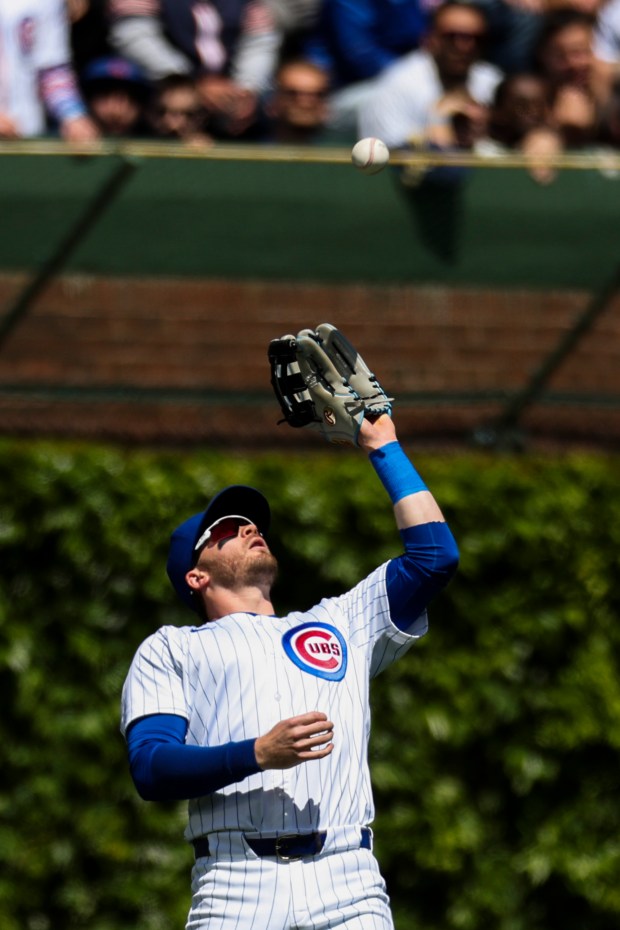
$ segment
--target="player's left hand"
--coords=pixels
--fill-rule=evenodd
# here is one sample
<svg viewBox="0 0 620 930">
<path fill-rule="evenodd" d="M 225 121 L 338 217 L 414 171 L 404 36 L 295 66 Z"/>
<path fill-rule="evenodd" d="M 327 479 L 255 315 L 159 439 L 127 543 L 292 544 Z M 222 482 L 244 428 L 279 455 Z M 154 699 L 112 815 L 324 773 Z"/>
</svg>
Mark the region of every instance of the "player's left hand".
<svg viewBox="0 0 620 930">
<path fill-rule="evenodd" d="M 272 769 L 288 769 L 307 761 L 322 759 L 333 751 L 333 724 L 323 712 L 312 711 L 307 713 L 280 721 L 267 733 L 256 739 L 254 749 L 257 762 L 263 770 Z"/>
<path fill-rule="evenodd" d="M 389 443 L 397 440 L 397 436 L 394 422 L 388 414 L 382 414 L 377 417 L 364 417 L 360 429 L 357 440 L 359 447 L 363 449 L 367 452 L 371 452 Z"/>
<path fill-rule="evenodd" d="M 375 420 L 382 414 L 391 415 L 393 398 L 389 397 L 358 351 L 333 324 L 322 323 L 315 330 L 303 329 L 295 336 L 291 334 L 270 341 L 268 350 L 271 372 L 271 383 L 284 415 L 284 421 L 294 427 L 307 427 L 317 431 L 330 442 L 358 445 L 360 428 L 365 419 Z"/>
</svg>

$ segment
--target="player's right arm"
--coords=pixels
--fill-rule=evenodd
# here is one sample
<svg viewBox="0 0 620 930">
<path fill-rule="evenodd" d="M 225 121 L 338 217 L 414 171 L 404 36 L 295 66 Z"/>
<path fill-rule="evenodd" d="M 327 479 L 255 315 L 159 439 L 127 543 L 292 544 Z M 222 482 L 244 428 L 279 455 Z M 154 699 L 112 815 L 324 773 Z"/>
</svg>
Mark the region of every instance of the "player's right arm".
<svg viewBox="0 0 620 930">
<path fill-rule="evenodd" d="M 278 722 L 269 732 L 259 737 L 212 747 L 186 745 L 185 740 L 188 725 L 185 718 L 171 714 L 153 714 L 133 722 L 127 729 L 127 743 L 131 775 L 140 796 L 145 800 L 183 800 L 203 796 L 267 769 L 288 769 L 307 761 L 322 759 L 333 751 L 333 726 L 324 713 L 314 711 Z"/>
<path fill-rule="evenodd" d="M 333 726 L 324 713 L 313 711 L 278 722 L 266 733 L 246 739 L 212 746 L 186 744 L 190 709 L 187 704 L 183 683 L 183 634 L 177 628 L 169 626 L 160 629 L 146 639 L 136 652 L 123 688 L 122 699 L 121 730 L 127 742 L 131 775 L 140 796 L 146 800 L 185 800 L 206 795 L 268 769 L 283 769 L 330 755 Z"/>
<path fill-rule="evenodd" d="M 153 801 L 186 800 L 208 794 L 260 771 L 254 752 L 254 740 L 249 739 L 213 747 L 187 745 L 185 741 L 188 725 L 186 718 L 172 714 L 152 714 L 132 722 L 127 729 L 126 736 L 130 770 L 137 791 L 143 799 Z"/>
</svg>

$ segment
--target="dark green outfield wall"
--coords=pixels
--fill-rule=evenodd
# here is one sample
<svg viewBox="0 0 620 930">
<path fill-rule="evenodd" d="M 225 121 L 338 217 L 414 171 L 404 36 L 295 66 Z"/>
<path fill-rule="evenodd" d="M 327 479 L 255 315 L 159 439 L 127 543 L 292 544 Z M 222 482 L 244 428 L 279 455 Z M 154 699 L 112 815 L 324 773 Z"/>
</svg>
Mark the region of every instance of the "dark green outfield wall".
<svg viewBox="0 0 620 930">
<path fill-rule="evenodd" d="M 372 178 L 359 174 L 346 162 L 265 161 L 265 151 L 244 147 L 241 157 L 232 159 L 144 157 L 131 160 L 135 170 L 94 231 L 82 238 L 67 270 L 92 274 L 171 275 L 375 282 L 406 282 L 546 288 L 595 289 L 617 265 L 620 242 L 620 180 L 608 178 L 597 170 L 561 169 L 554 184 L 540 188 L 522 168 L 472 168 L 461 185 L 428 185 L 405 196 L 393 168 Z M 59 155 L 9 155 L 0 153 L 0 269 L 19 270 L 39 266 L 120 162 L 112 155 L 82 158 Z"/>
</svg>

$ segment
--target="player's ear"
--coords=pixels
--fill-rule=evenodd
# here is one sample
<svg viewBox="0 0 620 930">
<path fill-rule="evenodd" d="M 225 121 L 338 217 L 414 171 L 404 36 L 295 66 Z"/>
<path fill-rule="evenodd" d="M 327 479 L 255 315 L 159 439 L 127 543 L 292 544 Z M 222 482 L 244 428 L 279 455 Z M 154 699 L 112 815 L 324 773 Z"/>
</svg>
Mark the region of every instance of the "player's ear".
<svg viewBox="0 0 620 930">
<path fill-rule="evenodd" d="M 186 574 L 185 579 L 190 588 L 195 591 L 199 591 L 205 587 L 209 583 L 210 577 L 208 573 L 196 566 L 188 572 Z"/>
</svg>

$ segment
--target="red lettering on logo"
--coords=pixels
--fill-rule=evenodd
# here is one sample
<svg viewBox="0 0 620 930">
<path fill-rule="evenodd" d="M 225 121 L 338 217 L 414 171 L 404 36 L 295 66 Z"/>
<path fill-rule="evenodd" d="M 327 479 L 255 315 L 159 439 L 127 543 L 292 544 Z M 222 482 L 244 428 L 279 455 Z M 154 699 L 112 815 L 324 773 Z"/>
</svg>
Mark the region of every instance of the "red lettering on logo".
<svg viewBox="0 0 620 930">
<path fill-rule="evenodd" d="M 339 631 L 331 625 L 318 622 L 311 622 L 302 624 L 287 631 L 282 638 L 282 645 L 287 656 L 302 671 L 333 682 L 341 681 L 347 670 L 347 645 Z"/>
<path fill-rule="evenodd" d="M 337 651 L 339 655 L 339 648 L 333 649 L 328 642 L 322 642 L 321 645 L 307 641 L 318 638 L 325 640 L 330 640 L 333 636 L 328 632 L 317 629 L 311 629 L 299 635 L 295 641 L 295 645 L 301 656 L 305 659 L 313 664 L 329 670 L 335 669 L 338 665 L 338 660 L 333 657 L 333 653 Z M 332 654 L 330 658 L 324 660 L 310 654 L 320 652 Z"/>
</svg>

